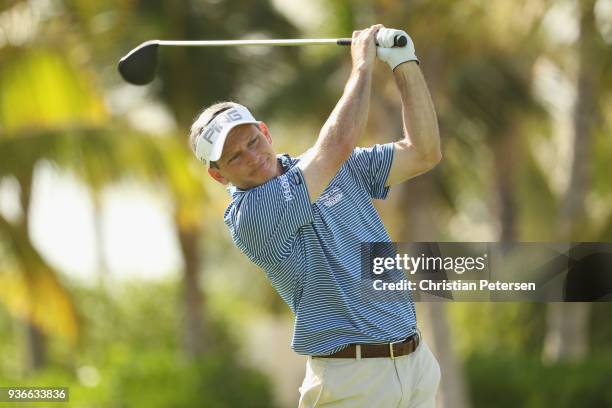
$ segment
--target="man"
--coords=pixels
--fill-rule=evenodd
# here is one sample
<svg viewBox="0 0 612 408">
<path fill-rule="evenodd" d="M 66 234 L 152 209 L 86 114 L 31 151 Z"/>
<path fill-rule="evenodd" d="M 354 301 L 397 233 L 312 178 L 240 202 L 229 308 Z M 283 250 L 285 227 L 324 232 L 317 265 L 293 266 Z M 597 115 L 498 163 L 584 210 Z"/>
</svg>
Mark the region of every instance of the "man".
<svg viewBox="0 0 612 408">
<path fill-rule="evenodd" d="M 438 364 L 417 331 L 414 303 L 408 293 L 373 293 L 361 275 L 360 246 L 362 242 L 389 242 L 390 238 L 372 204 L 372 199 L 385 199 L 391 185 L 405 181 L 434 167 L 441 160 L 440 145 L 436 115 L 410 39 L 404 32 L 375 26 L 353 33 L 351 50 L 352 70 L 342 96 L 323 127 L 314 146 L 299 158 L 274 154 L 270 132 L 264 122 L 256 121 L 246 107 L 233 103 L 221 103 L 206 109 L 193 124 L 190 137 L 192 147 L 197 157 L 209 166 L 208 172 L 217 181 L 230 185 L 232 201 L 225 213 L 225 221 L 237 246 L 255 263 L 265 271 L 273 286 L 296 315 L 292 347 L 297 353 L 308 355 L 305 380 L 300 388 L 300 407 L 327 405 L 335 407 L 414 407 L 433 406 L 440 375 Z M 355 148 L 367 120 L 373 69 L 376 55 L 390 66 L 401 95 L 404 138 L 397 142 L 365 148 Z M 409 42 L 405 47 L 390 48 L 396 34 L 405 34 Z"/>
</svg>

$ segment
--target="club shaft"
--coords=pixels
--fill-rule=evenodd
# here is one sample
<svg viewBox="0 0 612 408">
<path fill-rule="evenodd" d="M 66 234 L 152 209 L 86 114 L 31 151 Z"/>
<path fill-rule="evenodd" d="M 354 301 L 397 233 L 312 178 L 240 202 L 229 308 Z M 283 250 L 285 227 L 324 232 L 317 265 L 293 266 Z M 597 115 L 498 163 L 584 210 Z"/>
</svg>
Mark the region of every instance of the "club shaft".
<svg viewBox="0 0 612 408">
<path fill-rule="evenodd" d="M 269 40 L 155 40 L 159 45 L 180 46 L 219 47 L 228 46 L 281 46 L 314 45 L 321 44 L 338 44 L 338 40 L 347 40 L 345 39 L 271 39 Z"/>
</svg>

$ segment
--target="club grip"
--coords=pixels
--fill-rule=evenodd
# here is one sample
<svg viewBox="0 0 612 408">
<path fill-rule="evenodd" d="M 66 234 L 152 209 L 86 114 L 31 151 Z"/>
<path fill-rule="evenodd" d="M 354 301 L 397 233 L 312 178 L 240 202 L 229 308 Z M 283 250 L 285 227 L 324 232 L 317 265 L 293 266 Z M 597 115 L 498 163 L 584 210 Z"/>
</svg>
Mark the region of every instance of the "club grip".
<svg viewBox="0 0 612 408">
<path fill-rule="evenodd" d="M 406 46 L 407 42 L 407 40 L 406 36 L 402 35 L 396 35 L 394 38 L 394 43 L 393 47 L 402 47 Z M 337 45 L 348 46 L 352 45 L 352 39 L 350 38 L 341 38 L 337 40 Z"/>
</svg>

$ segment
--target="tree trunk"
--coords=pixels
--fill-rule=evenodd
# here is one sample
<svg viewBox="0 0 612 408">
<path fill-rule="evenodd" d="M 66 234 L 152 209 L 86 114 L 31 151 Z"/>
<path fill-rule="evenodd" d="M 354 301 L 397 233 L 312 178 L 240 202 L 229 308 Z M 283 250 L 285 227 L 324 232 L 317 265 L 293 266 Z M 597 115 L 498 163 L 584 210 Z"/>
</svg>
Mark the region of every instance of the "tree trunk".
<svg viewBox="0 0 612 408">
<path fill-rule="evenodd" d="M 200 288 L 199 269 L 201 256 L 198 244 L 200 233 L 199 229 L 195 228 L 190 230 L 184 229 L 179 229 L 179 239 L 185 265 L 183 282 L 184 286 L 184 311 L 185 309 L 183 332 L 183 347 L 184 351 L 188 356 L 195 357 L 200 356 L 205 350 L 207 342 L 204 336 L 204 317 L 202 313 L 203 303 L 202 293 Z"/>
<path fill-rule="evenodd" d="M 575 239 L 579 234 L 583 225 L 585 214 L 585 198 L 590 186 L 591 163 L 593 139 L 593 131 L 596 121 L 598 108 L 597 103 L 597 90 L 595 82 L 597 74 L 593 56 L 593 42 L 598 34 L 595 28 L 594 6 L 595 0 L 584 0 L 580 24 L 579 53 L 579 68 L 573 122 L 574 132 L 573 155 L 571 166 L 570 182 L 566 191 L 561 211 L 561 225 L 562 233 L 569 239 Z"/>
<path fill-rule="evenodd" d="M 45 366 L 47 361 L 46 338 L 42 331 L 30 321 L 25 322 L 26 345 L 27 349 L 25 366 L 29 372 L 39 369 Z M 31 202 L 31 192 L 33 176 L 33 170 L 31 170 L 19 179 L 20 187 L 20 203 L 22 207 L 22 211 L 23 217 L 20 222 L 19 228 L 24 231 L 24 235 L 29 241 L 29 210 Z M 23 266 L 27 268 L 28 262 L 23 262 Z M 29 306 L 33 309 L 33 304 Z M 28 271 L 23 272 L 28 274 Z"/>
<path fill-rule="evenodd" d="M 593 43 L 598 35 L 595 26 L 594 8 L 595 0 L 586 0 L 579 3 L 581 7 L 579 47 L 579 68 L 576 98 L 574 109 L 574 139 L 572 167 L 568 188 L 565 194 L 561 211 L 560 228 L 562 235 L 567 241 L 587 239 L 582 232 L 586 223 L 585 199 L 590 186 L 590 166 L 592 155 L 592 136 L 597 116 L 597 87 L 595 83 L 597 74 L 593 58 Z M 550 303 L 547 312 L 547 329 L 543 352 L 543 360 L 549 364 L 562 360 L 580 360 L 587 354 L 589 341 L 589 324 L 591 307 L 590 303 Z"/>
<path fill-rule="evenodd" d="M 28 350 L 26 357 L 26 372 L 33 372 L 45 366 L 47 361 L 46 338 L 43 332 L 36 326 L 27 320 L 25 323 L 25 330 L 26 346 Z"/>
<path fill-rule="evenodd" d="M 517 206 L 515 200 L 516 171 L 520 156 L 521 147 L 519 143 L 520 139 L 514 132 L 512 126 L 506 134 L 501 135 L 501 139 L 497 140 L 493 147 L 494 158 L 495 162 L 495 187 L 497 206 L 496 204 L 497 217 L 499 221 L 499 241 L 503 243 L 509 243 L 517 240 L 516 226 L 517 210 Z"/>
<path fill-rule="evenodd" d="M 466 390 L 465 377 L 461 361 L 457 357 L 451 342 L 453 337 L 452 330 L 448 322 L 446 303 L 431 301 L 417 303 L 418 320 L 426 341 L 430 346 L 440 365 L 442 374 L 437 400 L 437 406 L 447 408 L 462 408 L 469 407 L 470 403 Z M 424 174 L 402 185 L 396 211 L 399 221 L 400 240 L 406 242 L 431 242 L 437 240 L 437 225 L 432 209 L 432 179 L 431 174 Z"/>
<path fill-rule="evenodd" d="M 470 406 L 467 394 L 464 371 L 462 366 L 462 362 L 458 359 L 453 347 L 452 340 L 453 339 L 452 330 L 448 322 L 447 311 L 448 303 L 444 302 L 429 301 L 420 303 L 418 309 L 420 320 L 423 324 L 421 326 L 426 340 L 430 346 L 440 365 L 442 374 L 439 393 L 438 392 L 437 406 L 441 408 L 465 408 Z"/>
<path fill-rule="evenodd" d="M 104 237 L 102 211 L 102 200 L 101 193 L 96 191 L 92 191 L 92 198 L 94 217 L 94 228 L 96 252 L 96 270 L 99 287 L 104 288 L 109 271 L 104 250 Z"/>
<path fill-rule="evenodd" d="M 562 360 L 576 361 L 581 359 L 587 354 L 588 348 L 588 325 L 590 314 L 590 303 L 565 303 L 555 302 L 548 305 L 547 318 L 547 332 L 544 346 L 543 359 L 545 363 L 552 363 Z"/>
</svg>

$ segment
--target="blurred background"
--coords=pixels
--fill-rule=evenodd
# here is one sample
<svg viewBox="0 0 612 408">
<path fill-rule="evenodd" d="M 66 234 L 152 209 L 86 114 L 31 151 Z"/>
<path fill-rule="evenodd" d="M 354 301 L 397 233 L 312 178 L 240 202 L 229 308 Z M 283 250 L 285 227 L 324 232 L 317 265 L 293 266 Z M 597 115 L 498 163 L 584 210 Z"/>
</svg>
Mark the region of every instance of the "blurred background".
<svg viewBox="0 0 612 408">
<path fill-rule="evenodd" d="M 350 37 L 352 31 L 376 23 L 404 29 L 412 36 L 438 113 L 444 160 L 435 170 L 393 189 L 387 201 L 376 203 L 394 241 L 612 241 L 612 0 L 375 0 L 371 1 L 225 0 L 156 1 L 2 0 L 0 12 L 0 386 L 68 386 L 71 407 L 296 407 L 306 359 L 290 350 L 293 317 L 264 277 L 232 244 L 222 218 L 230 196 L 188 152 L 187 131 L 198 111 L 215 101 L 233 99 L 249 106 L 256 117 L 269 123 L 277 151 L 298 155 L 311 145 L 340 95 L 351 67 L 349 49 L 334 46 L 161 49 L 159 76 L 150 86 L 138 87 L 123 83 L 115 68 L 120 56 L 147 39 L 210 39 Z M 610 304 L 480 303 L 418 303 L 418 320 L 444 371 L 438 404 L 445 407 L 612 407 L 612 308 Z M 360 145 L 394 141 L 401 137 L 400 100 L 387 65 L 377 63 L 368 126 Z"/>
</svg>

